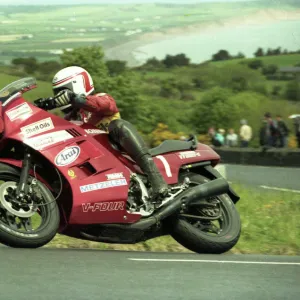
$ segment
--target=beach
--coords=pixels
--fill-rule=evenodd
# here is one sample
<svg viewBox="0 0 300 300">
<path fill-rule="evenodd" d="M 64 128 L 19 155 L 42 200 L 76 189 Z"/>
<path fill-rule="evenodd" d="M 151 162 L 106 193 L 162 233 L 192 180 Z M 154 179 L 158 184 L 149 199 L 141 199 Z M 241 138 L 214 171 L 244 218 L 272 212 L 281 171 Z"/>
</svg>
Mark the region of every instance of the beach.
<svg viewBox="0 0 300 300">
<path fill-rule="evenodd" d="M 119 45 L 111 48 L 105 49 L 106 57 L 108 59 L 113 59 L 126 60 L 129 67 L 141 65 L 147 57 L 148 53 L 146 53 L 147 46 L 154 48 L 162 42 L 168 41 L 168 43 L 173 41 L 176 39 L 181 39 L 190 36 L 205 36 L 217 37 L 222 30 L 236 30 L 241 27 L 250 28 L 254 26 L 257 28 L 274 24 L 279 22 L 300 21 L 300 10 L 264 9 L 251 14 L 228 19 L 190 25 L 182 27 L 174 27 L 166 30 L 146 33 L 141 35 L 134 40 Z M 300 36 L 299 29 L 294 30 L 299 30 L 294 32 L 295 47 L 300 47 Z M 278 39 L 278 46 L 285 46 L 280 44 L 282 41 Z M 286 33 L 282 32 L 283 37 Z M 179 48 L 178 53 L 182 52 Z"/>
</svg>

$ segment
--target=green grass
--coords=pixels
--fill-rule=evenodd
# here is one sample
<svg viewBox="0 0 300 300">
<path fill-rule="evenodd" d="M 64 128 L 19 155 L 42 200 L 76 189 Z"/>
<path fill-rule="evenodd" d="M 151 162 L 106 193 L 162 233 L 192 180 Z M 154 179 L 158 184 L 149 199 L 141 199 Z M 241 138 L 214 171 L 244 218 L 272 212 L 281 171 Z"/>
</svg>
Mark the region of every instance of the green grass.
<svg viewBox="0 0 300 300">
<path fill-rule="evenodd" d="M 300 195 L 295 193 L 260 190 L 246 187 L 235 183 L 233 186 L 241 198 L 237 206 L 242 222 L 242 233 L 239 242 L 230 252 L 235 253 L 263 254 L 276 255 L 300 255 L 300 237 L 299 233 L 300 229 Z M 57 235 L 52 242 L 44 247 L 81 248 L 110 249 L 119 250 L 146 251 L 189 252 L 170 237 L 163 237 L 154 239 L 135 245 L 114 245 L 84 241 L 66 237 L 61 235 Z"/>
<path fill-rule="evenodd" d="M 40 98 L 53 96 L 52 88 L 50 83 L 41 81 L 37 81 L 37 88 L 25 93 L 24 98 L 29 101 L 36 100 L 34 99 Z M 20 77 L 4 74 L 0 67 L 0 89 L 11 83 L 16 80 L 20 79 Z M 5 70 L 5 67 L 2 68 Z M 27 76 L 30 77 L 32 76 Z"/>
</svg>

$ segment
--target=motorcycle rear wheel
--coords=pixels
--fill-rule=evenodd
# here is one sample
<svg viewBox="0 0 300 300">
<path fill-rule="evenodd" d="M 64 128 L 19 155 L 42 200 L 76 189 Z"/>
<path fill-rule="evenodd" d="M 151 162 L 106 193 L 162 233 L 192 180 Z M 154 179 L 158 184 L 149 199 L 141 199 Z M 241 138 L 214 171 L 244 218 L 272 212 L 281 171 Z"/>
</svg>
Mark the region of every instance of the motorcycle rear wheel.
<svg viewBox="0 0 300 300">
<path fill-rule="evenodd" d="M 0 163 L 0 243 L 4 244 L 11 247 L 20 248 L 38 248 L 50 242 L 54 237 L 58 231 L 60 219 L 59 209 L 53 195 L 45 185 L 38 181 L 37 180 L 36 188 L 41 200 L 40 206 L 35 210 L 31 204 L 27 206 L 19 206 L 15 200 L 13 195 L 20 177 L 20 171 L 17 169 L 5 164 Z"/>
<path fill-rule="evenodd" d="M 208 216 L 203 211 L 203 207 L 189 207 L 188 212 L 173 218 L 170 225 L 171 235 L 177 242 L 193 252 L 205 254 L 220 254 L 228 251 L 235 246 L 239 239 L 241 231 L 241 223 L 239 214 L 234 204 L 228 195 L 226 194 L 210 199 L 206 199 L 207 202 L 218 203 L 220 209 L 217 214 L 221 217 L 219 219 L 211 221 L 204 219 Z M 192 185 L 202 184 L 210 180 L 209 179 L 201 175 L 193 173 L 188 173 L 181 176 L 181 182 L 185 176 L 190 179 Z M 219 227 L 214 223 L 219 222 Z"/>
</svg>

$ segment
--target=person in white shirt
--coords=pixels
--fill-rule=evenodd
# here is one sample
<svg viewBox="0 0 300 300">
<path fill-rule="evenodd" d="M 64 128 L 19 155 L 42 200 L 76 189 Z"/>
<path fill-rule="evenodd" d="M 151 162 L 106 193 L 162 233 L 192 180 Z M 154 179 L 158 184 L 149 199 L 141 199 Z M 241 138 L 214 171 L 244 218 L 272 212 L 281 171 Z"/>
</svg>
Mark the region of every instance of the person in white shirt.
<svg viewBox="0 0 300 300">
<path fill-rule="evenodd" d="M 241 123 L 242 127 L 241 125 L 240 129 L 241 147 L 248 147 L 249 145 L 249 143 L 252 137 L 252 129 L 248 124 L 247 126 L 247 122 L 244 118 L 242 121 L 241 119 Z"/>
<path fill-rule="evenodd" d="M 229 129 L 229 132 L 226 137 L 226 145 L 230 147 L 234 147 L 237 146 L 238 142 L 238 136 L 234 131 L 234 129 Z"/>
</svg>

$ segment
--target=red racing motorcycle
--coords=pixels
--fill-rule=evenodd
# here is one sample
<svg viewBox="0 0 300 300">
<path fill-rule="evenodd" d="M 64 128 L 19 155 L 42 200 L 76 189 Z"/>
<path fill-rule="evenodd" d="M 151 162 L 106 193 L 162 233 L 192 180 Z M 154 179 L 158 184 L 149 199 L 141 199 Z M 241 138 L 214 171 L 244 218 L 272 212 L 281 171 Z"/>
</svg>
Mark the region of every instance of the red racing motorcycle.
<svg viewBox="0 0 300 300">
<path fill-rule="evenodd" d="M 11 83 L 0 91 L 0 111 L 3 123 L 0 144 L 0 242 L 11 247 L 32 248 L 40 247 L 51 241 L 57 233 L 75 238 L 106 243 L 131 244 L 166 235 L 170 235 L 183 246 L 197 253 L 222 253 L 231 249 L 238 241 L 241 230 L 240 218 L 235 206 L 239 197 L 215 168 L 220 160 L 219 155 L 206 145 L 197 142 L 196 136 L 192 136 L 188 141 L 167 140 L 151 151 L 154 160 L 169 186 L 169 194 L 160 204 L 154 205 L 151 201 L 151 189 L 147 177 L 129 156 L 111 141 L 108 134 L 88 124 L 68 121 L 39 107 L 40 100 L 29 103 L 24 100 L 23 93 L 36 87 L 35 78 L 27 77 Z"/>
</svg>

